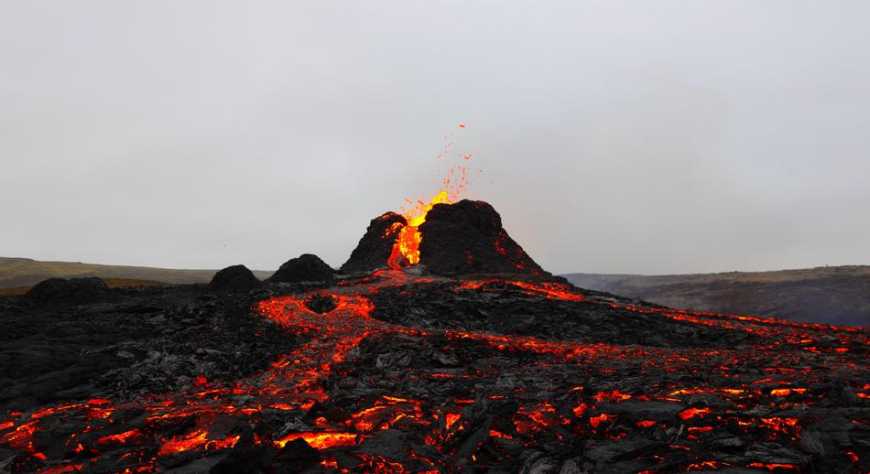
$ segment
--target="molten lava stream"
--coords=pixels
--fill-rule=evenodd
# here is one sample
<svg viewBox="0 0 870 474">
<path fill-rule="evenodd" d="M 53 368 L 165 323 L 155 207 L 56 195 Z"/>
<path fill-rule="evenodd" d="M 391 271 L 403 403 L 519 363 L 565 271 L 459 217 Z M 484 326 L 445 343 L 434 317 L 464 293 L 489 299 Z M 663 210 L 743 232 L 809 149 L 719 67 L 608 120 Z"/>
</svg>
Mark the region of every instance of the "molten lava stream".
<svg viewBox="0 0 870 474">
<path fill-rule="evenodd" d="M 74 451 L 91 453 L 94 461 L 114 447 L 158 445 L 155 459 L 146 459 L 134 469 L 155 468 L 158 459 L 192 451 L 217 451 L 232 448 L 241 438 L 236 432 L 218 435 L 214 425 L 220 416 L 229 415 L 245 419 L 259 417 L 264 410 L 306 411 L 318 403 L 330 402 L 325 383 L 336 365 L 347 361 L 349 353 L 367 337 L 394 334 L 414 337 L 445 336 L 450 341 L 476 341 L 498 351 L 539 354 L 544 358 L 533 370 L 546 370 L 550 362 L 571 364 L 577 371 L 594 363 L 606 375 L 609 366 L 633 363 L 637 372 L 659 374 L 709 372 L 706 361 L 718 359 L 723 381 L 728 382 L 730 363 L 772 368 L 758 383 L 775 386 L 764 391 L 736 382 L 720 387 L 675 387 L 667 384 L 645 387 L 645 393 L 627 393 L 614 389 L 583 393 L 582 387 L 567 392 L 576 402 L 561 408 L 550 402 L 521 402 L 512 422 L 513 429 L 487 427 L 488 437 L 508 442 L 523 442 L 555 429 L 578 436 L 597 436 L 618 441 L 628 433 L 619 429 L 620 415 L 600 411 L 599 406 L 635 400 L 664 400 L 677 403 L 701 394 L 719 395 L 741 404 L 766 400 L 776 403 L 805 400 L 812 393 L 804 387 L 780 384 L 778 377 L 792 376 L 782 357 L 773 363 L 766 358 L 775 353 L 763 348 L 756 354 L 727 349 L 680 349 L 579 343 L 463 330 L 431 331 L 386 323 L 370 317 L 375 307 L 366 296 L 382 287 L 427 282 L 396 271 L 378 272 L 378 281 L 366 286 L 341 288 L 327 295 L 335 299 L 336 308 L 322 315 L 306 307 L 305 296 L 279 296 L 259 302 L 254 310 L 291 333 L 310 335 L 312 339 L 274 362 L 269 370 L 228 387 L 204 386 L 189 393 L 151 398 L 130 404 L 115 404 L 103 399 L 43 408 L 28 415 L 19 413 L 0 423 L 0 442 L 42 460 L 46 456 L 34 447 L 34 436 L 44 419 L 61 414 L 68 417 L 78 414 L 87 423 L 69 438 L 79 444 Z M 426 443 L 445 457 L 457 433 L 465 429 L 464 407 L 475 402 L 456 400 L 439 407 L 430 406 L 435 400 L 420 401 L 394 396 L 383 396 L 356 408 L 346 421 L 330 421 L 320 416 L 310 429 L 287 432 L 271 440 L 258 438 L 261 443 L 270 442 L 279 447 L 300 438 L 320 451 L 356 446 L 380 431 L 403 425 L 426 433 Z M 799 418 L 768 416 L 749 421 L 702 406 L 685 406 L 670 423 L 686 423 L 686 439 L 693 440 L 713 435 L 714 425 L 750 423 L 754 430 L 767 430 L 771 439 L 792 438 L 800 434 Z M 480 279 L 457 284 L 457 291 L 487 291 L 488 285 L 511 286 L 527 295 L 577 303 L 586 299 L 564 284 Z M 689 324 L 714 325 L 731 330 L 771 330 L 775 323 L 645 307 L 620 306 L 623 310 L 657 314 Z M 116 414 L 140 402 L 148 415 L 144 428 L 120 427 L 88 444 L 86 433 L 109 426 Z M 791 337 L 819 345 L 821 328 L 785 325 L 782 330 Z M 644 419 L 623 423 L 641 430 L 665 429 L 670 422 Z M 191 419 L 196 422 L 186 431 L 163 437 L 160 432 Z M 370 465 L 395 467 L 390 460 L 369 458 Z M 78 461 L 60 465 L 57 469 L 86 469 Z M 422 463 L 433 467 L 439 462 L 414 453 Z M 711 467 L 714 461 L 698 461 L 696 467 Z M 481 373 L 465 373 L 462 377 L 482 377 Z M 490 399 L 505 399 L 505 394 L 489 395 Z M 800 368 L 800 359 L 787 362 Z M 864 394 L 869 388 L 865 386 L 857 393 Z M 857 341 L 861 335 L 849 335 Z"/>
</svg>

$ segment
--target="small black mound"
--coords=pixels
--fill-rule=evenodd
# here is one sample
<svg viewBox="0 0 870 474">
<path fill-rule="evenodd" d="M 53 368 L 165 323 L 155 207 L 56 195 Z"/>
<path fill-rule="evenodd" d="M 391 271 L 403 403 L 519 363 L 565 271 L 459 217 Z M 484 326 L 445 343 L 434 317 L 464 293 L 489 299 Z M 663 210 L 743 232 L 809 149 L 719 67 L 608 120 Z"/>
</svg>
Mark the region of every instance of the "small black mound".
<svg viewBox="0 0 870 474">
<path fill-rule="evenodd" d="M 365 233 L 352 253 L 349 259 L 341 268 L 341 272 L 367 272 L 380 267 L 385 267 L 390 256 L 394 242 L 399 230 L 407 224 L 404 217 L 393 212 L 387 212 L 371 221 Z"/>
<path fill-rule="evenodd" d="M 225 268 L 217 272 L 212 279 L 208 286 L 209 290 L 224 291 L 247 291 L 258 287 L 262 284 L 256 277 L 250 269 L 243 265 L 235 265 Z"/>
<path fill-rule="evenodd" d="M 283 264 L 267 281 L 272 282 L 295 283 L 302 282 L 325 282 L 332 283 L 335 279 L 335 271 L 318 257 L 312 254 L 304 254 L 296 258 L 290 260 Z"/>
<path fill-rule="evenodd" d="M 69 279 L 53 278 L 45 280 L 35 285 L 28 291 L 27 296 L 30 299 L 41 302 L 69 302 L 80 303 L 94 301 L 105 295 L 108 289 L 107 285 L 102 279 L 95 277 L 85 277 L 81 278 L 73 278 Z"/>
<path fill-rule="evenodd" d="M 462 200 L 454 204 L 436 204 L 428 213 L 425 221 L 419 228 L 422 235 L 420 250 L 421 263 L 433 274 L 450 275 L 477 273 L 514 273 L 540 275 L 547 275 L 541 268 L 504 230 L 500 216 L 490 204 L 483 201 Z"/>
</svg>

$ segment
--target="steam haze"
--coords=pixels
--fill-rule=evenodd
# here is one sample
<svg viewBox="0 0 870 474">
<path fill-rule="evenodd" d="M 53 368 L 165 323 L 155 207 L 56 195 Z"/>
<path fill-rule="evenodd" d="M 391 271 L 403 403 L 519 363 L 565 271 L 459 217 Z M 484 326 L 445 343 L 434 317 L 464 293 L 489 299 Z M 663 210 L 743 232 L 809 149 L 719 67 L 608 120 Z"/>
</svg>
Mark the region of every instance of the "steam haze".
<svg viewBox="0 0 870 474">
<path fill-rule="evenodd" d="M 356 2 L 94 1 L 60 2 L 0 2 L 0 198 L 3 204 L 0 256 L 191 268 L 216 268 L 238 263 L 267 270 L 303 252 L 317 253 L 335 267 L 344 262 L 374 216 L 400 207 L 405 198 L 429 198 L 437 189 L 448 165 L 471 152 L 469 198 L 489 200 L 501 214 L 507 230 L 545 269 L 555 272 L 681 273 L 870 263 L 870 51 L 866 40 L 870 3 L 770 1 L 684 2 L 435 2 L 413 1 Z M 452 139 L 454 153 L 446 159 L 435 158 Z"/>
</svg>

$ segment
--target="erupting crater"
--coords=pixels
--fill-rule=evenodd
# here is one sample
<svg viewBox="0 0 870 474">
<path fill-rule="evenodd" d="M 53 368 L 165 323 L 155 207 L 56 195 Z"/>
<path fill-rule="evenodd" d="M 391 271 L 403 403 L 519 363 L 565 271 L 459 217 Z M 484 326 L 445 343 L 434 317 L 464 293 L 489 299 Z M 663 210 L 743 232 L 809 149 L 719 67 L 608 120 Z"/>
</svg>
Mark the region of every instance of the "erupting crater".
<svg viewBox="0 0 870 474">
<path fill-rule="evenodd" d="M 366 272 L 381 268 L 399 269 L 420 264 L 430 273 L 443 276 L 469 274 L 522 274 L 542 276 L 548 275 L 509 235 L 503 227 L 500 215 L 488 202 L 463 199 L 453 204 L 446 191 L 441 191 L 428 203 L 421 203 L 403 215 L 388 212 L 372 220 L 366 232 L 346 263 L 340 268 L 346 272 Z"/>
</svg>

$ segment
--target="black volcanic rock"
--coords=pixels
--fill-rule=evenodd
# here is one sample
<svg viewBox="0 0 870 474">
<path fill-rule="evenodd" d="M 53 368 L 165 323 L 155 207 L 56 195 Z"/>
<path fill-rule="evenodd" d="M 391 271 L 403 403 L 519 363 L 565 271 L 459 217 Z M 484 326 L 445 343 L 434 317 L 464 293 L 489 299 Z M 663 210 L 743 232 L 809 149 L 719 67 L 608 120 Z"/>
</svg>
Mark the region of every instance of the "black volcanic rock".
<svg viewBox="0 0 870 474">
<path fill-rule="evenodd" d="M 420 227 L 422 241 L 420 247 L 421 261 L 431 273 L 443 275 L 453 275 L 475 273 L 514 273 L 542 275 L 546 274 L 504 230 L 500 216 L 491 205 L 483 201 L 462 200 L 454 204 L 437 204 L 427 214 L 426 220 Z"/>
<path fill-rule="evenodd" d="M 290 260 L 283 264 L 267 281 L 272 282 L 294 283 L 303 282 L 312 282 L 316 281 L 332 283 L 335 278 L 335 271 L 318 257 L 312 254 L 304 254 L 296 258 Z"/>
<path fill-rule="evenodd" d="M 359 272 L 370 271 L 387 265 L 387 261 L 391 253 L 393 245 L 399 229 L 407 224 L 405 217 L 393 212 L 387 212 L 371 221 L 366 232 L 352 253 L 349 259 L 341 268 L 341 272 Z"/>
<path fill-rule="evenodd" d="M 223 269 L 217 272 L 212 279 L 208 286 L 212 290 L 224 291 L 241 290 L 241 291 L 250 290 L 258 287 L 262 284 L 255 276 L 252 271 L 243 265 L 234 265 Z"/>
<path fill-rule="evenodd" d="M 294 440 L 278 450 L 272 447 L 257 445 L 243 439 L 229 454 L 209 470 L 209 474 L 256 474 L 266 472 L 280 474 L 302 472 L 318 463 L 321 459 L 319 452 L 301 439 Z"/>
<path fill-rule="evenodd" d="M 739 472 L 870 472 L 868 331 L 671 309 L 520 275 L 509 278 L 427 278 L 409 273 L 402 278 L 345 280 L 339 290 L 224 292 L 205 294 L 195 285 L 112 290 L 100 301 L 61 308 L 29 303 L 17 297 L 0 298 L 0 303 L 21 311 L 0 313 L 0 459 L 10 472 L 109 472 L 165 470 L 175 472 L 420 472 L 436 469 L 469 472 L 685 472 L 695 470 Z M 321 317 L 304 308 L 326 310 L 332 303 L 338 306 Z"/>
<path fill-rule="evenodd" d="M 4 409 L 28 410 L 39 404 L 78 398 L 91 398 L 107 390 L 119 396 L 158 391 L 175 391 L 191 385 L 196 376 L 203 375 L 209 380 L 236 380 L 242 373 L 249 374 L 265 369 L 271 361 L 299 344 L 300 340 L 292 335 L 266 330 L 272 326 L 262 319 L 251 317 L 251 306 L 257 300 L 245 293 L 221 292 L 205 296 L 200 288 L 190 285 L 110 289 L 96 301 L 80 301 L 60 308 L 53 303 L 27 304 L 24 297 L 0 298 L 10 303 L 10 310 L 0 309 L 0 413 L 0 420 L 6 420 Z M 0 440 L 0 457 L 6 456 Z M 123 469 L 113 469 L 100 472 L 118 472 Z M 0 439 L 5 433 L 0 428 Z"/>
<path fill-rule="evenodd" d="M 93 301 L 99 298 L 105 294 L 108 288 L 106 284 L 102 279 L 94 277 L 85 277 L 81 278 L 73 278 L 69 279 L 53 278 L 45 280 L 32 287 L 27 294 L 27 298 L 41 302 L 70 302 L 77 303 Z"/>
<path fill-rule="evenodd" d="M 317 464 L 321 459 L 319 452 L 302 439 L 298 439 L 289 443 L 279 450 L 275 457 L 276 465 L 281 467 L 278 472 L 290 473 L 298 472 Z"/>
</svg>

